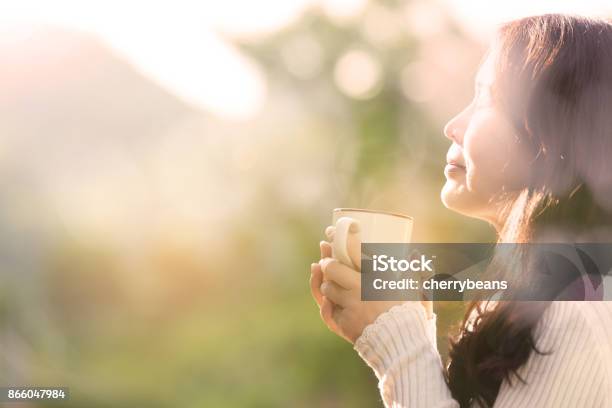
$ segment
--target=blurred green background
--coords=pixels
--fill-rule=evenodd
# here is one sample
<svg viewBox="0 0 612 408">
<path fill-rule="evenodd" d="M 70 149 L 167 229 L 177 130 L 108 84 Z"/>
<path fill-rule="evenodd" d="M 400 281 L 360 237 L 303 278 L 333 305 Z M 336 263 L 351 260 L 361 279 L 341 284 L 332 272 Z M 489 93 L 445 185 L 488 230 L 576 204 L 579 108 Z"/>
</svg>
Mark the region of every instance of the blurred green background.
<svg viewBox="0 0 612 408">
<path fill-rule="evenodd" d="M 415 217 L 415 242 L 488 242 L 495 238 L 487 226 L 446 211 L 439 199 L 448 142 L 441 133 L 445 122 L 471 99 L 474 75 L 488 40 L 467 35 L 448 10 L 437 2 L 371 1 L 349 18 L 342 19 L 317 6 L 306 7 L 287 25 L 258 36 L 223 35 L 224 41 L 256 67 L 265 81 L 266 97 L 254 116 L 239 120 L 229 120 L 179 98 L 89 32 L 48 26 L 29 32 L 17 42 L 1 42 L 0 147 L 0 385 L 60 385 L 70 387 L 71 399 L 58 407 L 381 407 L 375 376 L 346 342 L 329 332 L 321 321 L 308 287 L 310 263 L 318 260 L 318 243 L 335 207 L 363 207 L 402 212 Z M 440 352 L 446 357 L 447 335 L 462 313 L 462 304 L 437 304 Z M 240 83 L 226 85 L 240 95 Z M 191 47 L 194 57 L 206 51 Z"/>
</svg>

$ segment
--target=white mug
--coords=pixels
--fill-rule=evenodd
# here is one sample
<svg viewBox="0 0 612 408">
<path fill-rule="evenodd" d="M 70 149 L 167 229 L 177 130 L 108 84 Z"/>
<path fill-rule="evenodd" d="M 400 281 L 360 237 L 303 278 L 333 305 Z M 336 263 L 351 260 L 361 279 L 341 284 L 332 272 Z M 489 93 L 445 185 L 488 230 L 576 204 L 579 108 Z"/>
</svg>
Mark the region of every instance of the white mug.
<svg viewBox="0 0 612 408">
<path fill-rule="evenodd" d="M 409 243 L 411 238 L 413 223 L 413 218 L 402 214 L 366 209 L 338 208 L 333 210 L 333 224 L 336 228 L 332 242 L 332 255 L 335 259 L 348 266 L 356 266 L 353 261 L 360 258 L 355 255 L 352 259 L 349 253 L 348 240 L 350 234 L 357 234 L 361 243 Z"/>
</svg>

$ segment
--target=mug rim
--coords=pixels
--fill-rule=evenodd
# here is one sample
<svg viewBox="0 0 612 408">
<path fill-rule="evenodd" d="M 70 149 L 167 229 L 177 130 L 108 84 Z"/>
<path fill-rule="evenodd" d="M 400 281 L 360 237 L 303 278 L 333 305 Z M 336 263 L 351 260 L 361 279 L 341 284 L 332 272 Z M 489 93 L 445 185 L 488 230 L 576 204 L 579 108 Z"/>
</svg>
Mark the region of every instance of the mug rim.
<svg viewBox="0 0 612 408">
<path fill-rule="evenodd" d="M 364 209 L 354 208 L 336 208 L 332 211 L 335 212 L 347 211 L 356 212 L 360 212 L 373 213 L 387 215 L 394 216 L 407 219 L 413 221 L 413 217 L 400 213 L 381 210 Z"/>
</svg>

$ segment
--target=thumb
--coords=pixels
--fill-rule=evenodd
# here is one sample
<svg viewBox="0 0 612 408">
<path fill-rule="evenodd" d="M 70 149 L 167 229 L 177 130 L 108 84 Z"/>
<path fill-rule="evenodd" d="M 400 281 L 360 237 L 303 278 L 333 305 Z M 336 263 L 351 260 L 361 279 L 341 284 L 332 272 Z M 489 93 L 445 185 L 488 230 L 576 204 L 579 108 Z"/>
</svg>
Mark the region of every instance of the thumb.
<svg viewBox="0 0 612 408">
<path fill-rule="evenodd" d="M 320 243 L 320 247 L 321 259 L 326 258 L 332 257 L 332 248 L 330 243 L 326 241 L 321 241 Z"/>
</svg>

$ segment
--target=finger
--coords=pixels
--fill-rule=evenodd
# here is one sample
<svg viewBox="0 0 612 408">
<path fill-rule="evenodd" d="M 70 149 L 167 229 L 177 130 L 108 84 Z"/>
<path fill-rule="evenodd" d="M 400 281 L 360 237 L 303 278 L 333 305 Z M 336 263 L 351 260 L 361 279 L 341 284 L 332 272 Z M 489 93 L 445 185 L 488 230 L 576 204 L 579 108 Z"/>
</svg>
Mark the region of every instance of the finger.
<svg viewBox="0 0 612 408">
<path fill-rule="evenodd" d="M 320 310 L 320 314 L 322 319 L 331 331 L 336 331 L 337 326 L 333 318 L 334 305 L 330 300 L 323 296 L 323 302 Z"/>
<path fill-rule="evenodd" d="M 321 258 L 327 258 L 332 256 L 332 248 L 330 243 L 326 241 L 321 241 L 320 244 L 320 248 Z"/>
<path fill-rule="evenodd" d="M 349 290 L 359 288 L 361 283 L 361 277 L 360 273 L 336 260 L 332 258 L 325 258 L 320 261 L 320 265 L 324 280 L 333 281 L 345 289 Z"/>
<path fill-rule="evenodd" d="M 321 307 L 322 303 L 322 295 L 320 291 L 320 285 L 321 287 L 323 277 L 320 265 L 317 263 L 313 263 L 311 266 L 311 271 L 310 284 L 311 292 L 316 303 Z"/>
<path fill-rule="evenodd" d="M 342 307 L 347 307 L 351 302 L 351 292 L 330 281 L 324 281 L 321 286 L 321 291 L 322 295 L 331 300 L 333 303 Z"/>
<path fill-rule="evenodd" d="M 325 230 L 325 234 L 328 239 L 328 240 L 332 241 L 334 237 L 335 233 L 335 227 L 333 226 L 328 226 Z"/>
<path fill-rule="evenodd" d="M 332 319 L 336 327 L 341 327 L 342 323 L 342 317 L 344 309 L 339 306 L 337 306 L 332 309 Z"/>
</svg>

